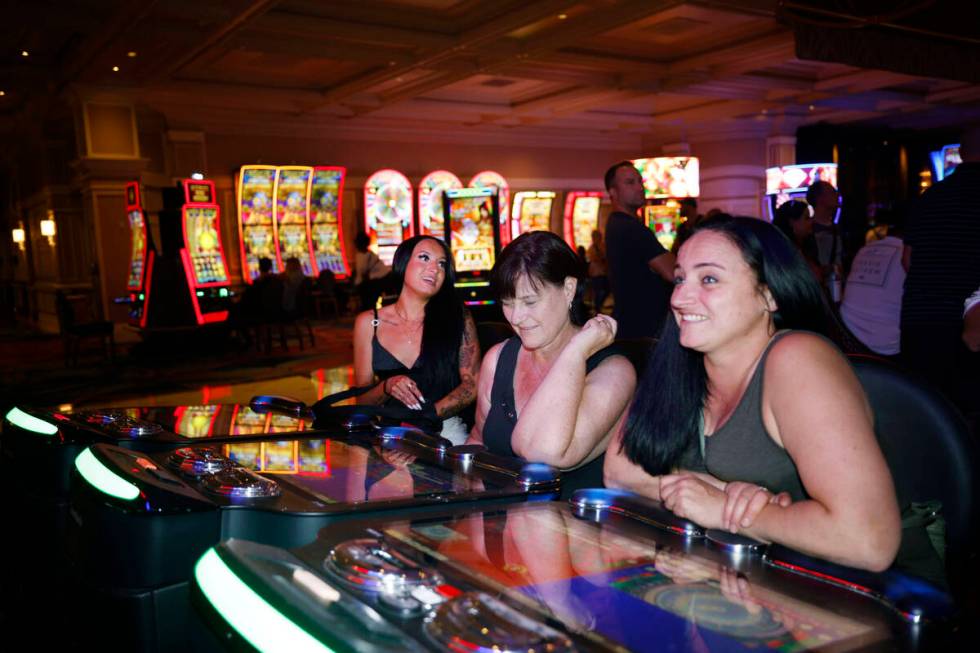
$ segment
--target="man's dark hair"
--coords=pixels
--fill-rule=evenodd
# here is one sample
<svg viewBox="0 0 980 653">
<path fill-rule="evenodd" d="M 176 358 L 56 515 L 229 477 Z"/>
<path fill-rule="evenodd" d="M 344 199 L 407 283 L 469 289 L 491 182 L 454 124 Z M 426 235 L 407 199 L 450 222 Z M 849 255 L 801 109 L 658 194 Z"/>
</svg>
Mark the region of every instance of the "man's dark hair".
<svg viewBox="0 0 980 653">
<path fill-rule="evenodd" d="M 827 181 L 823 180 L 818 180 L 809 186 L 806 193 L 806 201 L 811 206 L 816 207 L 820 193 L 827 189 L 828 189 L 836 193 L 837 189 Z"/>
<path fill-rule="evenodd" d="M 260 257 L 258 263 L 258 268 L 261 273 L 267 273 L 273 271 L 273 262 L 270 258 L 266 257 Z"/>
<path fill-rule="evenodd" d="M 621 168 L 626 167 L 636 168 L 632 162 L 628 160 L 623 160 L 610 167 L 606 172 L 604 178 L 605 187 L 608 192 L 615 180 L 616 171 Z"/>
</svg>

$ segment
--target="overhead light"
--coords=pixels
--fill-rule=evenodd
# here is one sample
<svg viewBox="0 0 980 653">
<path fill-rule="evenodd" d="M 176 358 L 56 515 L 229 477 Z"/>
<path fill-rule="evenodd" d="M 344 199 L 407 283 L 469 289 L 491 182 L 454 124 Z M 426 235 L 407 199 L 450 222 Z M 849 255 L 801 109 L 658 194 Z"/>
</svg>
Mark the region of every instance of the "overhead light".
<svg viewBox="0 0 980 653">
<path fill-rule="evenodd" d="M 5 96 L 5 94 L 6 94 L 4 90 L 0 90 L 0 97 Z"/>
<path fill-rule="evenodd" d="M 119 66 L 113 66 L 112 69 L 113 72 L 119 72 L 120 70 Z"/>
<path fill-rule="evenodd" d="M 29 52 L 26 50 L 22 50 L 21 52 L 21 56 L 27 58 L 25 57 L 29 57 Z"/>
<path fill-rule="evenodd" d="M 132 58 L 133 58 L 137 57 L 138 53 L 135 51 L 128 51 L 127 53 L 127 57 Z"/>
<path fill-rule="evenodd" d="M 199 172 L 192 172 L 191 177 L 192 179 L 197 180 L 204 180 L 205 177 L 204 177 L 203 173 Z"/>
<path fill-rule="evenodd" d="M 558 20 L 566 20 L 568 16 L 564 13 L 557 15 Z"/>
<path fill-rule="evenodd" d="M 810 112 L 815 110 L 815 106 L 811 104 L 808 108 Z"/>
<path fill-rule="evenodd" d="M 54 210 L 49 210 L 46 219 L 40 221 L 40 227 L 41 235 L 46 237 L 50 246 L 54 246 L 54 240 L 56 233 L 56 225 L 54 217 Z"/>
</svg>

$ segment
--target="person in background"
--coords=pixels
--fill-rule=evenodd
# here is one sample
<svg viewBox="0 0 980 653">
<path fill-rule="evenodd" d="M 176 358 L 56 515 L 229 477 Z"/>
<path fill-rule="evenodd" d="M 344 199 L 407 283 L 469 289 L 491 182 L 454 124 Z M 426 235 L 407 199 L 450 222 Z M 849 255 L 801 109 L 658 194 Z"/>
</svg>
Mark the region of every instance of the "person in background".
<svg viewBox="0 0 980 653">
<path fill-rule="evenodd" d="M 901 325 L 901 355 L 906 365 L 935 384 L 967 414 L 980 413 L 980 354 L 968 350 L 962 339 L 963 321 L 963 300 L 980 286 L 980 204 L 977 200 L 977 191 L 980 187 L 980 125 L 975 125 L 962 135 L 960 150 L 962 162 L 951 174 L 925 191 L 910 210 L 904 241 L 903 261 L 907 274 L 902 302 Z"/>
<path fill-rule="evenodd" d="M 789 200 L 780 205 L 774 214 L 773 224 L 783 232 L 801 254 L 813 273 L 816 280 L 822 284 L 823 280 L 823 272 L 817 260 L 815 242 L 813 236 L 813 210 L 806 202 L 795 200 Z"/>
<path fill-rule="evenodd" d="M 876 214 L 876 224 L 887 227 L 887 235 L 862 247 L 852 263 L 840 309 L 841 317 L 848 328 L 859 340 L 876 353 L 885 356 L 896 356 L 900 350 L 900 324 L 902 297 L 906 274 L 901 264 L 903 248 L 901 236 L 904 217 L 900 209 L 880 209 Z"/>
<path fill-rule="evenodd" d="M 601 486 L 603 452 L 614 427 L 634 391 L 635 373 L 630 362 L 611 347 L 616 331 L 616 321 L 601 313 L 583 324 L 582 287 L 584 267 L 572 249 L 561 238 L 549 232 L 536 231 L 524 233 L 504 248 L 491 273 L 491 287 L 502 303 L 504 315 L 517 335 L 489 349 L 480 370 L 475 423 L 467 443 L 485 445 L 494 454 L 520 457 L 564 469 L 561 492 L 566 496 L 576 488 Z"/>
<path fill-rule="evenodd" d="M 871 409 L 859 382 L 843 354 L 820 334 L 828 318 L 818 285 L 801 257 L 772 224 L 753 218 L 718 218 L 701 222 L 679 252 L 671 301 L 672 313 L 641 380 L 633 403 L 606 453 L 605 485 L 631 490 L 661 501 L 666 508 L 707 528 L 723 529 L 851 566 L 877 571 L 887 568 L 896 556 L 902 531 L 892 478 L 874 434 Z"/>
<path fill-rule="evenodd" d="M 980 352 L 980 288 L 964 302 L 964 326 L 962 338 L 970 351 L 975 352 Z"/>
<path fill-rule="evenodd" d="M 674 255 L 664 249 L 650 229 L 641 222 L 638 213 L 645 203 L 645 191 L 640 173 L 630 161 L 622 161 L 609 167 L 603 179 L 613 207 L 606 226 L 606 249 L 610 284 L 615 303 L 614 316 L 618 324 L 617 338 L 657 337 L 668 309 L 669 285 L 673 279 Z"/>
<path fill-rule="evenodd" d="M 381 308 L 371 308 L 356 316 L 353 335 L 355 383 L 359 386 L 378 383 L 374 388 L 358 397 L 358 403 L 379 404 L 398 402 L 409 408 L 432 411 L 443 420 L 442 435 L 457 445 L 466 440 L 468 427 L 463 418 L 475 399 L 477 376 L 480 366 L 480 353 L 475 324 L 455 292 L 455 271 L 446 242 L 430 236 L 416 236 L 401 243 L 394 253 L 392 274 L 399 294 L 395 303 Z"/>
<path fill-rule="evenodd" d="M 683 243 L 690 235 L 691 231 L 704 216 L 699 215 L 697 209 L 697 199 L 688 197 L 680 200 L 680 214 L 681 222 L 677 229 L 677 233 L 671 251 L 675 256 L 680 247 Z"/>
<path fill-rule="evenodd" d="M 361 230 L 355 237 L 354 284 L 360 298 L 361 310 L 367 310 L 372 308 L 376 305 L 378 297 L 382 294 L 386 283 L 386 279 L 391 271 L 369 247 L 371 238 Z"/>
<path fill-rule="evenodd" d="M 832 303 L 837 304 L 841 301 L 844 250 L 843 239 L 838 226 L 835 222 L 840 203 L 840 197 L 836 188 L 828 182 L 822 180 L 813 183 L 807 190 L 806 201 L 813 209 L 813 236 L 816 246 L 816 259 L 820 269 L 820 278 L 827 294 Z"/>
<path fill-rule="evenodd" d="M 601 230 L 592 230 L 592 242 L 587 253 L 589 284 L 592 290 L 593 307 L 595 314 L 601 313 L 604 304 L 609 295 L 608 263 L 606 257 L 606 251 Z"/>
<path fill-rule="evenodd" d="M 305 276 L 299 258 L 291 257 L 286 260 L 283 276 L 283 286 L 282 309 L 286 316 L 295 317 L 305 309 L 298 305 L 305 285 L 309 291 L 310 280 Z"/>
</svg>

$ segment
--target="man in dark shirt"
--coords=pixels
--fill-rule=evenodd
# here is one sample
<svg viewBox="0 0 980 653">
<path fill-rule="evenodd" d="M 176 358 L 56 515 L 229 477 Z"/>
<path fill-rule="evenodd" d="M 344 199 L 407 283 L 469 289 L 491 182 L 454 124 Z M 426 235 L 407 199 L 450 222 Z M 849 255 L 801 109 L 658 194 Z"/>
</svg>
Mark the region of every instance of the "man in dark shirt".
<svg viewBox="0 0 980 653">
<path fill-rule="evenodd" d="M 658 337 L 668 308 L 675 263 L 674 255 L 664 249 L 655 236 L 639 219 L 638 213 L 645 203 L 644 188 L 640 174 L 630 161 L 623 161 L 611 167 L 605 174 L 605 186 L 611 200 L 613 211 L 606 224 L 606 252 L 608 263 L 608 273 L 615 304 L 613 317 L 618 321 L 617 338 Z"/>
<path fill-rule="evenodd" d="M 980 395 L 980 354 L 969 351 L 961 338 L 964 300 L 980 286 L 980 267 L 977 263 L 980 249 L 980 127 L 976 127 L 963 136 L 961 143 L 962 162 L 952 174 L 925 192 L 912 213 L 905 240 L 903 263 L 907 271 L 901 314 L 901 354 L 907 365 L 936 384 L 967 413 L 977 412 Z"/>
</svg>

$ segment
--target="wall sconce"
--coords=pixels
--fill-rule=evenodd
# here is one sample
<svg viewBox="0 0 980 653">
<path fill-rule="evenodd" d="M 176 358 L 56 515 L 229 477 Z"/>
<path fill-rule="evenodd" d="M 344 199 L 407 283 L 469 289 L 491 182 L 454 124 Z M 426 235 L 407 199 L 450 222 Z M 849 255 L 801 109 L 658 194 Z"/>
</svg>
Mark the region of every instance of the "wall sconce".
<svg viewBox="0 0 980 653">
<path fill-rule="evenodd" d="M 56 224 L 54 218 L 54 211 L 49 209 L 46 220 L 40 220 L 40 227 L 41 235 L 46 237 L 50 246 L 54 247 L 54 241 L 56 233 Z"/>
<path fill-rule="evenodd" d="M 25 251 L 25 247 L 26 235 L 25 229 L 21 226 L 13 228 L 11 233 L 13 242 L 16 244 L 21 251 Z"/>
</svg>

